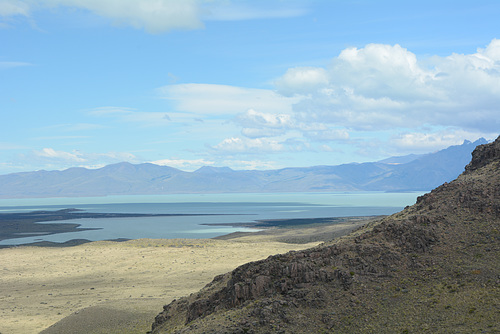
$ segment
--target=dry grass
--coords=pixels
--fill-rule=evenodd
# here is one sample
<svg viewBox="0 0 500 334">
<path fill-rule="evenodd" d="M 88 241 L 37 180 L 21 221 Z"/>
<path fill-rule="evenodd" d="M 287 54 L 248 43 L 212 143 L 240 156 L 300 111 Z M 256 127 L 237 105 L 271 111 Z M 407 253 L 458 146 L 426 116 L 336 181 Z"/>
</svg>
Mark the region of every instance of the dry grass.
<svg viewBox="0 0 500 334">
<path fill-rule="evenodd" d="M 271 240 L 256 243 L 246 237 L 245 242 L 216 240 L 162 240 L 142 239 L 119 243 L 113 242 L 96 242 L 65 248 L 20 247 L 0 250 L 1 275 L 0 286 L 0 333 L 19 334 L 37 333 L 66 317 L 64 322 L 45 332 L 55 333 L 65 326 L 76 326 L 73 332 L 100 332 L 95 329 L 81 327 L 92 323 L 104 333 L 143 333 L 149 329 L 155 315 L 161 311 L 161 307 L 172 300 L 197 291 L 219 274 L 227 272 L 244 263 L 261 259 L 273 254 L 312 247 L 319 243 L 297 244 L 282 243 Z M 117 318 L 120 314 L 127 315 L 126 320 Z"/>
</svg>

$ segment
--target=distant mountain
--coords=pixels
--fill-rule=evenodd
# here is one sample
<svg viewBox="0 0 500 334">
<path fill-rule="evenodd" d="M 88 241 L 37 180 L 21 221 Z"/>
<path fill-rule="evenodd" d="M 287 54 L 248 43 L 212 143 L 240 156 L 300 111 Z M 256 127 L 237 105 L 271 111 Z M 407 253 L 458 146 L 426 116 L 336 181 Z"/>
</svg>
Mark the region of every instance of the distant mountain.
<svg viewBox="0 0 500 334">
<path fill-rule="evenodd" d="M 317 192 L 340 191 L 412 191 L 429 190 L 443 183 L 453 180 L 463 171 L 465 166 L 470 160 L 471 153 L 477 145 L 488 143 L 482 138 L 474 142 L 466 141 L 461 145 L 453 146 L 434 153 L 391 158 L 376 162 L 343 164 L 335 166 L 318 166 L 303 168 L 289 168 L 262 171 L 248 170 L 236 170 L 226 167 L 203 167 L 193 172 L 186 172 L 174 168 L 147 163 L 134 165 L 126 162 L 111 165 L 98 169 L 72 168 L 61 171 L 43 171 L 16 173 L 0 176 L 0 198 L 75 197 L 117 195 L 148 194 L 248 192 Z"/>
<path fill-rule="evenodd" d="M 410 162 L 419 158 L 423 156 L 424 154 L 419 155 L 415 154 L 411 154 L 403 156 L 399 156 L 391 157 L 383 160 L 377 161 L 381 163 L 392 164 L 401 164 Z"/>
</svg>

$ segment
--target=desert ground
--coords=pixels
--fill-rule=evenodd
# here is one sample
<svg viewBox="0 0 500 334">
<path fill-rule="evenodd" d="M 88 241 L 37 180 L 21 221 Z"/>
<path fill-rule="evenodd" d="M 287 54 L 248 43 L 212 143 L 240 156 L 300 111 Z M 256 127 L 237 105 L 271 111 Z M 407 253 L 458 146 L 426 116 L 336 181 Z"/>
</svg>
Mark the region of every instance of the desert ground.
<svg viewBox="0 0 500 334">
<path fill-rule="evenodd" d="M 352 221 L 342 224 L 311 226 L 306 228 L 272 229 L 257 233 L 236 235 L 224 240 L 202 239 L 141 239 L 122 242 L 103 241 L 62 248 L 24 246 L 0 250 L 1 275 L 0 286 L 0 334 L 61 333 L 144 333 L 148 331 L 156 315 L 162 310 L 162 306 L 177 298 L 195 292 L 211 281 L 214 276 L 227 272 L 244 263 L 265 258 L 270 255 L 308 248 L 318 245 L 322 239 L 339 236 L 363 224 L 363 221 Z"/>
</svg>

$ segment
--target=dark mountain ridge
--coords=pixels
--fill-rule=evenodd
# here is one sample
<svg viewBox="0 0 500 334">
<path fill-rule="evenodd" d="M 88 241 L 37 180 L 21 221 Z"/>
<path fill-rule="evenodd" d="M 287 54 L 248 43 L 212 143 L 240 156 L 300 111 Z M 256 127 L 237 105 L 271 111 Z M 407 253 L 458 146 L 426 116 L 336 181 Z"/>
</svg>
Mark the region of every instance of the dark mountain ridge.
<svg viewBox="0 0 500 334">
<path fill-rule="evenodd" d="M 469 141 L 434 153 L 418 156 L 394 158 L 387 162 L 356 163 L 333 166 L 319 166 L 300 168 L 287 168 L 275 170 L 233 170 L 227 167 L 203 167 L 193 172 L 186 172 L 170 167 L 147 163 L 134 165 L 126 162 L 110 165 L 97 169 L 73 168 L 61 171 L 44 171 L 28 172 L 0 175 L 0 198 L 72 197 L 122 195 L 141 195 L 191 193 L 313 192 L 358 191 L 425 191 L 452 180 L 460 174 L 469 160 L 470 154 L 477 145 L 486 143 L 485 139 L 481 138 L 473 143 Z"/>
<path fill-rule="evenodd" d="M 477 147 L 470 162 L 463 173 L 455 180 L 444 184 L 418 199 L 416 204 L 398 213 L 368 225 L 350 235 L 307 250 L 272 256 L 264 260 L 246 264 L 225 275 L 220 275 L 199 292 L 172 302 L 155 318 L 152 333 L 387 333 L 500 333 L 500 278 L 500 168 L 500 137 L 493 143 Z"/>
</svg>

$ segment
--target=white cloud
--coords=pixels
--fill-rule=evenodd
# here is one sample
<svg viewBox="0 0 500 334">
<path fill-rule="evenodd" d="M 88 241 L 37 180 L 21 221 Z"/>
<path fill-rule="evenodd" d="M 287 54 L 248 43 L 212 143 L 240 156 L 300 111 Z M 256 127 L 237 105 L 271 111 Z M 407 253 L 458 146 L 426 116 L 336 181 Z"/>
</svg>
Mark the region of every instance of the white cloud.
<svg viewBox="0 0 500 334">
<path fill-rule="evenodd" d="M 321 145 L 320 148 L 321 151 L 326 152 L 335 152 L 335 150 L 331 147 L 328 145 Z"/>
<path fill-rule="evenodd" d="M 224 85 L 206 84 L 180 84 L 178 85 L 171 85 L 162 87 L 158 89 L 159 94 L 164 98 L 173 101 L 177 110 L 192 113 L 198 115 L 206 115 L 210 116 L 223 115 L 235 115 L 253 109 L 265 112 L 280 112 L 285 113 L 291 111 L 291 104 L 298 99 L 293 99 L 282 96 L 270 90 L 245 88 Z"/>
<path fill-rule="evenodd" d="M 248 111 L 239 115 L 235 118 L 235 122 L 243 126 L 242 133 L 245 136 L 249 138 L 272 137 L 278 136 L 284 134 L 288 130 L 293 127 L 293 121 L 290 115 L 286 114 L 275 114 L 259 112 L 253 109 L 249 109 Z"/>
<path fill-rule="evenodd" d="M 138 29 L 143 29 L 150 33 L 160 33 L 175 30 L 185 30 L 200 29 L 204 27 L 203 20 L 240 20 L 293 17 L 303 15 L 307 12 L 303 4 L 298 3 L 285 5 L 281 4 L 270 6 L 268 2 L 259 2 L 261 3 L 223 0 L 21 0 L 0 0 L 0 16 L 10 17 L 18 15 L 29 16 L 32 11 L 41 10 L 45 8 L 72 7 L 89 11 L 97 15 L 111 20 L 114 25 L 121 26 L 131 26 Z"/>
<path fill-rule="evenodd" d="M 0 0 L 0 16 L 6 17 L 10 16 L 14 16 L 18 15 L 27 16 L 29 15 L 30 9 L 29 5 L 25 2 L 24 1 L 12 0 Z"/>
<path fill-rule="evenodd" d="M 168 31 L 174 29 L 198 29 L 204 27 L 200 19 L 200 9 L 196 0 L 185 0 L 181 1 L 173 0 L 159 0 L 147 1 L 125 0 L 53 0 L 49 2 L 54 2 L 59 5 L 73 6 L 89 10 L 100 16 L 110 18 L 114 24 L 130 26 L 140 29 L 144 29 L 150 33 L 158 33 Z"/>
<path fill-rule="evenodd" d="M 244 128 L 240 131 L 242 135 L 248 138 L 256 139 L 257 138 L 270 137 L 274 137 L 278 136 L 283 135 L 286 131 L 282 129 L 264 128 Z"/>
<path fill-rule="evenodd" d="M 464 139 L 491 138 L 500 127 L 500 61 L 500 40 L 493 40 L 487 47 L 469 55 L 452 55 L 448 57 L 434 57 L 421 60 L 413 53 L 398 45 L 370 44 L 363 48 L 347 48 L 325 68 L 300 67 L 290 69 L 279 79 L 275 81 L 278 92 L 285 94 L 282 108 L 269 108 L 270 104 L 248 105 L 257 95 L 271 97 L 272 102 L 278 99 L 267 91 L 215 85 L 177 85 L 169 92 L 181 99 L 179 106 L 190 112 L 220 113 L 228 116 L 244 108 L 232 121 L 240 127 L 242 137 L 230 136 L 212 147 L 215 151 L 228 153 L 277 152 L 305 151 L 315 149 L 330 151 L 335 149 L 325 143 L 337 141 L 349 141 L 367 149 L 362 153 L 368 155 L 391 151 L 400 153 L 405 151 L 418 152 L 441 149 L 450 145 L 460 144 Z M 392 138 L 390 143 L 374 140 L 381 131 L 387 133 L 398 132 L 402 134 Z M 381 150 L 370 146 L 368 141 L 388 148 Z M 183 90 L 190 92 L 184 95 Z"/>
<path fill-rule="evenodd" d="M 260 112 L 253 109 L 249 109 L 246 113 L 239 115 L 238 118 L 240 122 L 254 125 L 259 126 L 273 127 L 275 128 L 290 127 L 292 123 L 291 116 L 286 114 L 273 114 Z"/>
<path fill-rule="evenodd" d="M 217 152 L 240 154 L 259 152 L 285 152 L 311 150 L 311 147 L 325 151 L 332 149 L 328 142 L 348 141 L 367 146 L 381 131 L 405 133 L 390 143 L 377 142 L 400 151 L 405 149 L 416 151 L 431 147 L 438 149 L 449 143 L 457 144 L 467 138 L 476 138 L 494 133 L 500 128 L 500 40 L 495 39 L 486 47 L 473 54 L 463 55 L 454 54 L 447 57 L 427 57 L 423 59 L 399 45 L 369 44 L 362 48 L 346 48 L 325 67 L 294 67 L 285 72 L 283 76 L 275 81 L 276 91 L 209 84 L 185 84 L 164 86 L 158 90 L 161 96 L 170 101 L 177 112 L 189 114 L 200 119 L 226 120 L 239 127 L 241 136 L 225 133 L 226 139 L 211 147 Z M 438 129 L 453 129 L 453 141 Z M 364 153 L 369 154 L 376 151 L 370 148 Z M 435 129 L 428 132 L 421 129 Z M 427 137 L 419 134 L 426 133 Z"/>
<path fill-rule="evenodd" d="M 70 7 L 87 10 L 99 16 L 110 19 L 114 25 L 123 26 L 131 26 L 138 29 L 143 29 L 150 33 L 156 33 L 167 32 L 171 30 L 187 30 L 204 28 L 204 24 L 201 20 L 202 8 L 199 0 L 184 0 L 180 1 L 176 0 L 26 0 L 22 1 L 8 0 L 0 0 L 0 16 L 8 17 L 18 15 L 29 16 L 32 11 L 48 8 L 66 7 Z"/>
<path fill-rule="evenodd" d="M 390 145 L 398 150 L 425 153 L 435 151 L 454 145 L 458 145 L 462 144 L 465 138 L 466 138 L 472 141 L 479 139 L 480 137 L 484 137 L 489 140 L 494 139 L 497 134 L 492 134 L 486 135 L 483 133 L 464 131 L 466 130 L 448 128 L 450 129 L 444 129 L 432 132 L 422 132 L 402 133 L 395 136 L 390 140 Z"/>
<path fill-rule="evenodd" d="M 302 94 L 307 94 L 313 92 L 320 87 L 327 85 L 329 83 L 327 72 L 324 68 L 304 67 L 290 68 L 282 77 L 275 81 L 275 84 L 279 93 L 285 96 L 292 96 L 297 93 Z"/>
<path fill-rule="evenodd" d="M 209 160 L 203 159 L 178 159 L 172 158 L 174 159 L 165 159 L 153 161 L 151 163 L 162 166 L 167 166 L 187 171 L 192 171 L 204 166 L 210 165 L 214 165 L 214 162 Z"/>
<path fill-rule="evenodd" d="M 327 141 L 348 140 L 349 138 L 349 133 L 347 130 L 343 129 L 328 129 L 324 130 L 316 131 L 311 131 L 305 132 L 305 136 L 316 141 Z"/>
<path fill-rule="evenodd" d="M 276 114 L 259 112 L 251 109 L 246 112 L 237 116 L 234 121 L 238 124 L 243 127 L 241 133 L 246 137 L 250 138 L 275 137 L 283 135 L 292 131 L 300 133 L 305 137 L 317 141 L 328 141 L 345 140 L 349 138 L 349 134 L 347 130 L 343 129 L 332 129 L 320 122 L 300 122 L 295 119 L 295 115 L 287 114 Z"/>
<path fill-rule="evenodd" d="M 232 138 L 227 138 L 218 144 L 212 147 L 215 150 L 222 153 L 260 153 L 279 152 L 285 149 L 284 145 L 275 140 L 264 138 L 250 139 L 246 138 L 230 137 Z"/>
<path fill-rule="evenodd" d="M 432 73 L 419 67 L 416 55 L 397 44 L 393 46 L 380 44 L 369 44 L 362 48 L 348 48 L 342 51 L 338 57 L 334 59 L 329 69 L 330 83 L 340 87 L 350 87 L 356 95 L 360 95 L 366 98 L 372 98 L 379 99 L 387 96 L 393 100 L 416 100 L 433 98 L 433 94 L 424 88 L 432 77 Z"/>
<path fill-rule="evenodd" d="M 83 162 L 87 160 L 83 158 L 77 153 L 76 152 L 72 153 L 61 151 L 57 151 L 51 148 L 45 148 L 41 151 L 35 151 L 34 153 L 38 156 L 44 158 L 48 158 L 52 160 L 58 160 L 70 162 L 72 163 L 77 162 Z"/>
<path fill-rule="evenodd" d="M 304 123 L 321 122 L 330 126 L 356 130 L 378 131 L 382 129 L 409 128 L 424 126 L 458 127 L 474 132 L 495 132 L 500 128 L 500 60 L 500 40 L 494 39 L 485 49 L 478 49 L 476 54 L 462 55 L 454 54 L 447 57 L 437 57 L 421 60 L 413 53 L 398 45 L 369 44 L 363 48 L 348 48 L 342 51 L 339 56 L 333 59 L 330 66 L 326 68 L 291 69 L 276 81 L 278 90 L 287 95 L 303 95 L 302 100 L 293 106 L 295 120 Z M 306 73 L 321 73 L 315 81 L 315 76 Z"/>
</svg>

